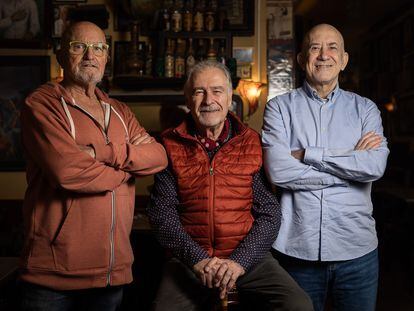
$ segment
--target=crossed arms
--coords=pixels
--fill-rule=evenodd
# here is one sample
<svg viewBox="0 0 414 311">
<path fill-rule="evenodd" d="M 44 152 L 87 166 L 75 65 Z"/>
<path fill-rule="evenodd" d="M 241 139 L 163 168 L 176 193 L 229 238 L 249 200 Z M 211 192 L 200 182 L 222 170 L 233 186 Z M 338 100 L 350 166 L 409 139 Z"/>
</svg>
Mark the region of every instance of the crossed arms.
<svg viewBox="0 0 414 311">
<path fill-rule="evenodd" d="M 354 147 L 347 150 L 332 149 L 312 146 L 306 146 L 302 149 L 291 150 L 288 134 L 289 129 L 285 128 L 284 117 L 276 98 L 268 103 L 265 112 L 262 136 L 264 155 L 264 164 L 269 180 L 273 183 L 290 190 L 303 190 L 307 191 L 318 190 L 333 186 L 346 186 L 351 182 L 371 182 L 381 177 L 384 172 L 389 151 L 386 145 L 386 141 L 382 134 L 382 128 L 380 114 L 374 103 L 370 102 L 363 121 L 361 137 Z"/>
<path fill-rule="evenodd" d="M 126 122 L 131 141 L 121 146 L 115 144 L 99 146 L 92 151 L 90 147 L 78 145 L 71 135 L 65 115 L 54 105 L 42 99 L 32 95 L 26 101 L 21 113 L 22 127 L 22 140 L 28 156 L 50 180 L 52 184 L 56 184 L 65 189 L 76 192 L 89 193 L 96 193 L 113 190 L 123 183 L 127 182 L 132 175 L 140 175 L 151 174 L 161 170 L 167 166 L 167 160 L 164 148 L 149 137 L 129 110 Z"/>
</svg>

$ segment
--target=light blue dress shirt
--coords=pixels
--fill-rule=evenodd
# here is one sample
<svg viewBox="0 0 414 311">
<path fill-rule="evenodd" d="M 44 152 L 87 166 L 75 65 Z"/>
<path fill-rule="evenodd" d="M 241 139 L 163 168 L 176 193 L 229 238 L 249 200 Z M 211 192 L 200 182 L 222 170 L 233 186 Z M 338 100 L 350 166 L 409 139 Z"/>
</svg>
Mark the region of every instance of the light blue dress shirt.
<svg viewBox="0 0 414 311">
<path fill-rule="evenodd" d="M 375 227 L 375 221 L 372 216 L 373 209 L 370 195 L 372 182 L 380 178 L 384 173 L 389 152 L 385 137 L 379 149 L 354 151 L 357 142 L 365 134 L 371 130 L 383 137 L 383 128 L 379 110 L 373 102 L 368 99 L 336 87 L 325 100 L 320 98 L 315 91 L 305 82 L 303 87 L 271 99 L 266 106 L 262 134 L 265 170 L 270 181 L 282 188 L 281 206 L 282 210 L 282 221 L 280 231 L 273 247 L 284 254 L 307 260 L 335 261 L 352 259 L 360 257 L 375 249 L 378 243 Z M 299 149 L 306 149 L 303 162 L 294 158 L 290 152 Z"/>
</svg>

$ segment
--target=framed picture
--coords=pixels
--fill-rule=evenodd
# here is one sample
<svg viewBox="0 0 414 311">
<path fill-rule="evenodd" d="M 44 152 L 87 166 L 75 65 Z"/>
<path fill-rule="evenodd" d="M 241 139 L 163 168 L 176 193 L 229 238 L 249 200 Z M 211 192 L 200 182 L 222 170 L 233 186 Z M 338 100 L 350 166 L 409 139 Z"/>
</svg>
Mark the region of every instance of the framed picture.
<svg viewBox="0 0 414 311">
<path fill-rule="evenodd" d="M 250 36 L 254 35 L 254 29 L 255 9 L 254 0 L 222 0 L 221 8 L 225 11 L 227 15 L 226 17 L 228 22 L 227 29 L 232 32 L 233 36 Z"/>
<path fill-rule="evenodd" d="M 20 110 L 26 96 L 36 88 L 50 79 L 50 56 L 0 56 L 0 76 L 8 79 L 2 79 L 0 86 L 0 171 L 13 171 L 24 170 L 24 164 L 22 148 L 20 140 L 20 134 L 21 130 L 20 121 Z"/>
<path fill-rule="evenodd" d="M 52 10 L 51 1 L 45 0 L 21 1 L 11 0 L 9 1 L 0 1 L 0 20 L 2 21 L 0 29 L 0 46 L 3 48 L 40 48 L 44 49 L 49 47 L 49 39 L 51 35 L 52 23 L 52 19 L 50 18 Z"/>
<path fill-rule="evenodd" d="M 69 20 L 71 10 L 77 6 L 72 4 L 66 5 L 67 4 L 63 5 L 54 5 L 53 8 L 53 26 L 52 37 L 55 38 L 60 38 L 66 28 L 70 23 L 70 18 Z"/>
</svg>

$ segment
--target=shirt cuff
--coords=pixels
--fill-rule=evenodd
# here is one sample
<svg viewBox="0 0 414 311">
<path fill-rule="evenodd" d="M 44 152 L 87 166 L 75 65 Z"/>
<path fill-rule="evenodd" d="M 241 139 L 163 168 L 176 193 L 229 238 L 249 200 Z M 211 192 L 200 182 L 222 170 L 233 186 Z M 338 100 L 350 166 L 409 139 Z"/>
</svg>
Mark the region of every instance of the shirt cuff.
<svg viewBox="0 0 414 311">
<path fill-rule="evenodd" d="M 322 167 L 322 162 L 324 150 L 324 148 L 320 147 L 307 147 L 305 150 L 304 159 L 304 163 L 320 168 Z"/>
<path fill-rule="evenodd" d="M 93 144 L 92 145 L 95 151 L 95 157 L 97 161 L 102 162 L 106 164 L 112 165 L 113 163 L 113 147 L 112 143 L 107 143 L 109 144 L 101 144 L 97 145 Z"/>
</svg>

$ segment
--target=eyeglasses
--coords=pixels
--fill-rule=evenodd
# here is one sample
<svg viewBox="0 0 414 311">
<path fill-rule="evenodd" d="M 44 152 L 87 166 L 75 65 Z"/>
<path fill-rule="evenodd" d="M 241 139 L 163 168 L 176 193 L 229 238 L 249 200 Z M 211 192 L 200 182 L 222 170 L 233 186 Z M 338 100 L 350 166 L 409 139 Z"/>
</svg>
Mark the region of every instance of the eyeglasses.
<svg viewBox="0 0 414 311">
<path fill-rule="evenodd" d="M 86 43 L 78 41 L 72 41 L 70 42 L 69 43 L 69 52 L 74 55 L 82 55 L 86 52 L 89 47 L 91 47 L 94 55 L 98 57 L 104 56 L 107 52 L 109 48 L 109 45 L 105 43 Z"/>
</svg>

